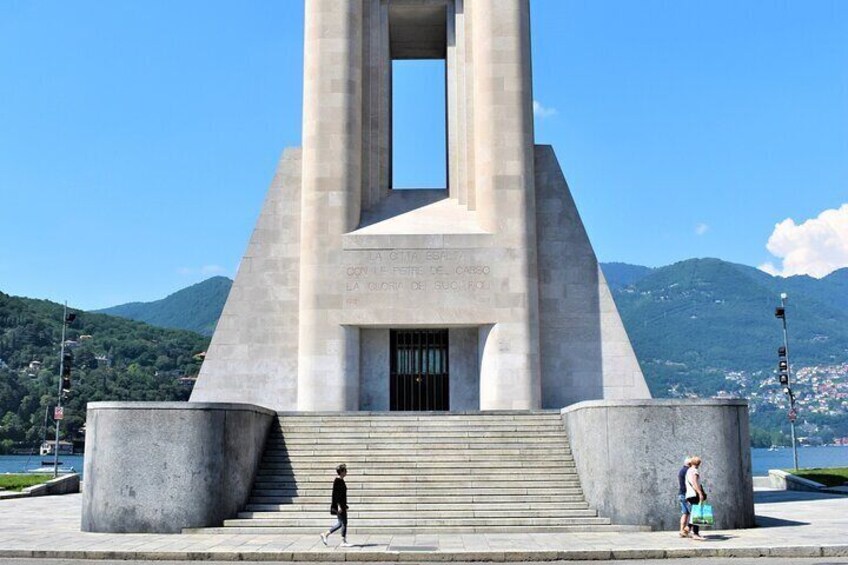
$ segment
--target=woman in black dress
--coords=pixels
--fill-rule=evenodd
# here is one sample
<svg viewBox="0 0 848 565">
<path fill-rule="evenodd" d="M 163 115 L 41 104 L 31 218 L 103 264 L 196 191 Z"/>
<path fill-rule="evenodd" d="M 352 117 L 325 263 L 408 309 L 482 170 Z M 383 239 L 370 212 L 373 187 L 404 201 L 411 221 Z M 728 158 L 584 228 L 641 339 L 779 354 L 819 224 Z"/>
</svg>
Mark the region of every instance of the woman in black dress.
<svg viewBox="0 0 848 565">
<path fill-rule="evenodd" d="M 334 480 L 332 494 L 330 513 L 336 516 L 337 520 L 336 524 L 329 530 L 320 534 L 321 540 L 326 546 L 328 536 L 341 528 L 342 543 L 340 547 L 352 547 L 353 545 L 348 543 L 346 535 L 347 531 L 347 490 L 344 478 L 348 472 L 345 464 L 341 464 L 336 467 L 337 476 Z"/>
</svg>

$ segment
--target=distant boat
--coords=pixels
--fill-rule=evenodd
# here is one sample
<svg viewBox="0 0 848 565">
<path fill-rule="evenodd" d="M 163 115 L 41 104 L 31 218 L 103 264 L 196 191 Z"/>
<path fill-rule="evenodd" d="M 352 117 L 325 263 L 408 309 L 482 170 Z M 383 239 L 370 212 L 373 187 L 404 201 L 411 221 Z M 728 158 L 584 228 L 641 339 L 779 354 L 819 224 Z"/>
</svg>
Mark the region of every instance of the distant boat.
<svg viewBox="0 0 848 565">
<path fill-rule="evenodd" d="M 777 451 L 779 447 L 774 444 L 772 444 L 768 449 L 768 451 Z"/>
<path fill-rule="evenodd" d="M 41 467 L 29 469 L 24 470 L 24 473 L 31 474 L 52 474 L 54 470 L 52 463 L 50 465 L 46 465 Z M 76 469 L 72 466 L 70 467 L 58 467 L 58 474 L 67 474 L 76 473 Z"/>
</svg>

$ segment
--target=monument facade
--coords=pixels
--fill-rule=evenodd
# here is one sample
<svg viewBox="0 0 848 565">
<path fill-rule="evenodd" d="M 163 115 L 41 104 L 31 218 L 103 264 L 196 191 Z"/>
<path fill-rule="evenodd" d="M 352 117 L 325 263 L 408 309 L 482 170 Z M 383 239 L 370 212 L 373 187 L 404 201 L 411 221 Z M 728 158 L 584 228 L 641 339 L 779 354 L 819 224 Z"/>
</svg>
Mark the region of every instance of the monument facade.
<svg viewBox="0 0 848 565">
<path fill-rule="evenodd" d="M 669 490 L 684 455 L 702 452 L 711 492 L 729 505 L 716 527 L 751 527 L 754 517 L 746 402 L 737 400 L 652 400 L 560 167 L 551 147 L 534 145 L 528 0 L 306 0 L 303 148 L 285 150 L 189 402 L 89 404 L 81 529 L 100 532 L 175 532 L 214 528 L 249 534 L 319 531 L 327 519 L 326 471 L 343 459 L 355 470 L 354 528 L 390 533 L 502 531 L 567 531 L 621 524 L 677 529 L 677 501 Z M 440 190 L 398 190 L 391 185 L 392 60 L 405 58 L 442 58 L 446 69 L 448 186 Z M 451 414 L 397 414 L 405 410 L 458 412 Z M 126 450 L 127 439 L 146 448 Z"/>
<path fill-rule="evenodd" d="M 456 410 L 560 408 L 582 400 L 650 398 L 650 394 L 552 148 L 534 144 L 529 0 L 306 0 L 305 9 L 303 148 L 285 150 L 190 400 L 209 402 L 247 402 L 279 410 L 317 411 Z M 391 186 L 392 138 L 392 61 L 399 59 L 445 59 L 448 187 L 438 190 L 397 190 Z"/>
</svg>

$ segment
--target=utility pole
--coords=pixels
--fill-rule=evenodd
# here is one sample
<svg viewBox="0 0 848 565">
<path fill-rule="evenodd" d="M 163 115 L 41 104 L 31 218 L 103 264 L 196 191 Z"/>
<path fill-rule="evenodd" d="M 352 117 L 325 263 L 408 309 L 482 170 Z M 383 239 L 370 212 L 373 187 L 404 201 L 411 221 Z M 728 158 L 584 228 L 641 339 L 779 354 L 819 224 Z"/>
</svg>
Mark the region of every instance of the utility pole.
<svg viewBox="0 0 848 565">
<path fill-rule="evenodd" d="M 788 417 L 790 425 L 794 467 L 796 472 L 799 468 L 795 424 L 797 416 L 795 396 L 791 388 L 791 367 L 789 361 L 789 357 L 788 336 L 786 314 L 786 303 L 789 296 L 785 293 L 780 293 L 781 305 L 775 309 L 775 316 L 782 320 L 783 328 L 783 341 L 784 345 L 778 349 L 779 363 L 779 380 L 788 399 L 790 404 L 790 408 L 788 412 Z"/>
<path fill-rule="evenodd" d="M 57 405 L 54 413 L 55 431 L 54 458 L 54 466 L 53 475 L 55 479 L 58 475 L 59 455 L 60 427 L 63 418 L 62 403 L 63 393 L 70 388 L 70 373 L 72 361 L 70 355 L 66 359 L 65 349 L 66 333 L 66 329 L 69 324 L 74 321 L 76 314 L 68 314 L 67 309 L 67 301 L 64 305 L 63 316 L 62 333 L 60 351 L 60 366 L 58 384 Z"/>
</svg>

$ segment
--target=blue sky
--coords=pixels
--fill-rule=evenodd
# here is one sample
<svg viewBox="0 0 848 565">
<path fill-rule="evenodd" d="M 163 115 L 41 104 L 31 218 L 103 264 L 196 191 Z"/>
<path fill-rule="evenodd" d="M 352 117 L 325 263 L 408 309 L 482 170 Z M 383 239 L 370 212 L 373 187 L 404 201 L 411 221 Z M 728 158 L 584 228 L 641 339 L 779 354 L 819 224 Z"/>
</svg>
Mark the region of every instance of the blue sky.
<svg viewBox="0 0 848 565">
<path fill-rule="evenodd" d="M 298 0 L 131 2 L 4 0 L 0 4 L 0 291 L 96 308 L 134 300 L 152 300 L 215 274 L 234 276 L 282 148 L 300 144 L 302 87 L 302 3 Z M 807 272 L 820 276 L 848 261 L 848 175 L 848 2 L 717 2 L 532 0 L 536 140 L 554 145 L 600 260 L 659 266 L 691 257 L 711 256 L 791 274 Z M 414 129 L 423 114 L 414 103 L 398 107 L 396 119 L 418 134 L 423 151 L 410 150 L 394 166 L 430 183 L 414 165 L 423 156 L 436 161 L 439 128 Z M 425 74 L 397 73 L 398 89 L 435 88 Z"/>
</svg>

